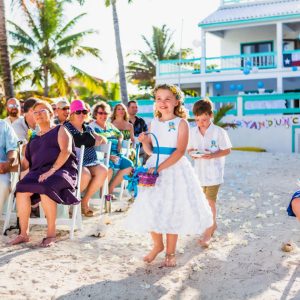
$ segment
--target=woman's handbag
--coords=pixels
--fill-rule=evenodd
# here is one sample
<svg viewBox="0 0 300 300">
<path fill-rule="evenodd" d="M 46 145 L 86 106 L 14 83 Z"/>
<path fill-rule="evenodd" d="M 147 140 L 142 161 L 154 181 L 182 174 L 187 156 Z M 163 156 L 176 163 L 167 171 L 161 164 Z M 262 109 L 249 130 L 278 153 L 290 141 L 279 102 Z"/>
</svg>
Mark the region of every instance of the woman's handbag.
<svg viewBox="0 0 300 300">
<path fill-rule="evenodd" d="M 148 173 L 148 169 L 143 167 L 138 167 L 137 165 L 138 157 L 136 157 L 135 166 L 135 167 L 131 175 L 126 175 L 125 174 L 124 179 L 128 180 L 128 183 L 127 188 L 129 192 L 133 192 L 134 193 L 134 197 L 136 197 L 138 191 L 137 186 L 149 187 L 153 187 L 154 186 L 159 175 L 157 171 L 158 170 L 159 162 L 159 146 L 157 138 L 153 133 L 146 133 L 146 135 L 151 135 L 154 137 L 156 144 L 157 152 L 157 156 L 155 170 L 153 174 Z M 136 152 L 138 153 L 138 147 Z"/>
</svg>

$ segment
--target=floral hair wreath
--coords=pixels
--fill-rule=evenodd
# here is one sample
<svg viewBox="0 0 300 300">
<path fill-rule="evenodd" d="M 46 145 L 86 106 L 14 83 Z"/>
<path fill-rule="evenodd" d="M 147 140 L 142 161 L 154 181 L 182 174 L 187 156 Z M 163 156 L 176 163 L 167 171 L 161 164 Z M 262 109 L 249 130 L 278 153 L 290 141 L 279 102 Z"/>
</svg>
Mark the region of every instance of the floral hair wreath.
<svg viewBox="0 0 300 300">
<path fill-rule="evenodd" d="M 184 97 L 184 95 L 180 88 L 175 85 L 167 84 L 162 84 L 155 86 L 155 87 L 152 93 L 154 98 L 155 98 L 156 92 L 160 89 L 166 89 L 172 92 L 177 100 L 183 101 Z"/>
</svg>

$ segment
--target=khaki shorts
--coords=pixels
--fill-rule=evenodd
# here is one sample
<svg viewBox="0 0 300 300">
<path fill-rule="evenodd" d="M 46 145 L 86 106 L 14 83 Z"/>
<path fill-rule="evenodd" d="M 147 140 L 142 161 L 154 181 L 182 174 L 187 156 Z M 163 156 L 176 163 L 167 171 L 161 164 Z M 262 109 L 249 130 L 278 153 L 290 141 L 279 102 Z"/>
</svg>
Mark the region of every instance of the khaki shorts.
<svg viewBox="0 0 300 300">
<path fill-rule="evenodd" d="M 207 186 L 203 186 L 202 188 L 205 195 L 208 201 L 209 200 L 216 201 L 217 199 L 218 192 L 220 187 L 220 183 L 219 185 Z"/>
</svg>

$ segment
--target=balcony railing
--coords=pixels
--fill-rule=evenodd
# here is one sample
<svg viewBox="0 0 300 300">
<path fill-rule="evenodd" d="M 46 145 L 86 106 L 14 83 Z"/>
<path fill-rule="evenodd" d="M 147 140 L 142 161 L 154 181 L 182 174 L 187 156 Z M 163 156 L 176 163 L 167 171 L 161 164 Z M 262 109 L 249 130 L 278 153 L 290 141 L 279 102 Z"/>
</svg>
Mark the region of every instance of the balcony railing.
<svg viewBox="0 0 300 300">
<path fill-rule="evenodd" d="M 263 69 L 272 69 L 277 67 L 277 56 L 276 52 L 266 52 L 260 53 L 234 55 L 205 58 L 206 66 L 205 73 L 228 71 L 242 71 L 246 67 L 251 67 L 253 71 Z M 168 60 L 159 61 L 158 66 L 158 77 L 164 76 L 184 74 L 188 75 L 199 74 L 201 73 L 201 58 L 192 58 L 194 59 Z M 300 66 L 300 49 L 298 50 L 283 51 L 283 63 L 284 67 Z"/>
<path fill-rule="evenodd" d="M 200 72 L 200 63 L 201 59 L 199 58 L 193 58 L 195 59 L 169 60 L 164 60 L 159 62 L 159 76 L 169 75 L 176 74 L 199 74 Z"/>
<path fill-rule="evenodd" d="M 206 66 L 207 64 L 206 72 L 238 70 L 242 70 L 246 67 L 255 67 L 259 69 L 263 69 L 276 68 L 275 59 L 275 52 L 264 52 L 266 53 L 247 54 L 235 55 L 216 57 L 206 58 Z"/>
</svg>

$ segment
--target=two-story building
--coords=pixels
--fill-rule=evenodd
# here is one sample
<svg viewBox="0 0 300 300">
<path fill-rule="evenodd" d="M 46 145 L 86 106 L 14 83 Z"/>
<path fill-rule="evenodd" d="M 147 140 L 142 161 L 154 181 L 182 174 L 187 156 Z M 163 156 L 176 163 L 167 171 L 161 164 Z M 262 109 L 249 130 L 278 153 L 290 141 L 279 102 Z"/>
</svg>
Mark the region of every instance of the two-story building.
<svg viewBox="0 0 300 300">
<path fill-rule="evenodd" d="M 300 95 L 300 0 L 267 0 L 263 1 L 245 0 L 222 0 L 218 9 L 199 23 L 201 35 L 201 52 L 199 58 L 163 61 L 158 62 L 156 79 L 157 83 L 169 83 L 178 84 L 184 90 L 196 90 L 201 97 L 210 96 L 217 108 L 224 103 L 232 103 L 234 107 L 226 119 L 236 123 L 238 128 L 229 132 L 235 146 L 256 146 L 265 148 L 270 151 L 291 152 L 300 152 L 300 107 L 299 103 Z M 206 51 L 207 47 L 206 39 L 207 35 L 214 35 L 219 38 L 221 52 L 219 57 L 210 57 Z M 185 105 L 189 108 L 196 99 L 188 98 Z"/>
</svg>

